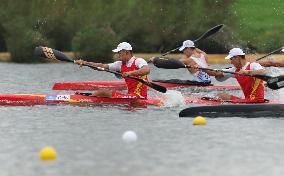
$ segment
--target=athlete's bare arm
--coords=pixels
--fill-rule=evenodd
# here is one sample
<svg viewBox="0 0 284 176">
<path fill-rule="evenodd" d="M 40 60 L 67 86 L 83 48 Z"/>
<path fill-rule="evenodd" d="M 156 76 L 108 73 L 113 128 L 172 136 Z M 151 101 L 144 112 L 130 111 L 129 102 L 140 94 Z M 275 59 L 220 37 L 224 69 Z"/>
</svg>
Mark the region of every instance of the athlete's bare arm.
<svg viewBox="0 0 284 176">
<path fill-rule="evenodd" d="M 265 67 L 284 67 L 284 61 L 259 61 L 258 63 Z"/>
<path fill-rule="evenodd" d="M 101 67 L 102 68 L 109 69 L 109 65 L 107 64 L 98 63 L 83 61 L 85 60 L 76 60 L 73 62 L 79 65 L 88 65 L 96 67 Z"/>
</svg>

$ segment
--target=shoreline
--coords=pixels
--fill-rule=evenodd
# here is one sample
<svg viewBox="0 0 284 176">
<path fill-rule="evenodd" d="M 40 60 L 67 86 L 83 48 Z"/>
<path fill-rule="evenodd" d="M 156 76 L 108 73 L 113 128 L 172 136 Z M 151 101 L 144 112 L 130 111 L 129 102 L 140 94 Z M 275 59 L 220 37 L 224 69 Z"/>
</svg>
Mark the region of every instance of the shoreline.
<svg viewBox="0 0 284 176">
<path fill-rule="evenodd" d="M 229 60 L 225 60 L 224 58 L 228 55 L 226 54 L 208 54 L 208 60 L 209 64 L 230 64 Z M 135 56 L 145 58 L 143 59 L 147 60 L 152 57 L 161 55 L 160 54 L 160 53 L 138 53 L 134 53 Z M 11 57 L 9 52 L 0 52 L 0 62 L 11 62 L 10 57 Z M 258 55 L 252 54 L 246 54 L 248 61 L 252 61 L 254 58 L 258 58 L 265 55 L 266 54 L 256 54 Z M 270 56 L 269 56 L 266 58 L 263 59 L 271 58 L 279 60 L 284 60 L 284 54 L 275 54 Z M 182 54 L 169 54 L 168 57 L 173 58 L 181 58 L 182 56 Z M 73 52 L 63 52 L 64 54 L 73 59 L 74 59 L 74 55 L 75 56 Z"/>
</svg>

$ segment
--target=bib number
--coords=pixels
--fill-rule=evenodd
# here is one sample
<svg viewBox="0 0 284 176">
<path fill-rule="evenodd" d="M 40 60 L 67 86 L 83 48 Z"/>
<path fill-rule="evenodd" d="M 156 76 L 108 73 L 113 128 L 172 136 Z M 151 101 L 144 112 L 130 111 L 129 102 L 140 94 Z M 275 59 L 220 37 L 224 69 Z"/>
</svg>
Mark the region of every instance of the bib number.
<svg viewBox="0 0 284 176">
<path fill-rule="evenodd" d="M 70 100 L 70 95 L 50 95 L 46 97 L 46 100 L 52 101 L 57 100 L 65 101 Z"/>
<path fill-rule="evenodd" d="M 70 100 L 70 95 L 57 95 L 56 98 L 56 100 Z"/>
</svg>

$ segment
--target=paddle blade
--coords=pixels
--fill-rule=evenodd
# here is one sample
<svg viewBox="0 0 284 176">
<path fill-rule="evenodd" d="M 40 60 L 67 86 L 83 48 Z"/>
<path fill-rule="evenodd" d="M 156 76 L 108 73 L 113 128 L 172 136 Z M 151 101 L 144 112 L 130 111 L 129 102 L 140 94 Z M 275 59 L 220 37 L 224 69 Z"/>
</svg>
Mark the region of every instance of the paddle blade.
<svg viewBox="0 0 284 176">
<path fill-rule="evenodd" d="M 273 77 L 269 80 L 267 82 L 267 87 L 269 87 L 271 89 L 276 90 L 284 87 L 284 75 L 279 75 L 281 76 Z"/>
<path fill-rule="evenodd" d="M 66 56 L 66 55 L 59 51 L 51 48 L 39 46 L 40 47 L 36 47 L 34 51 L 34 55 L 37 57 L 46 58 L 52 60 L 56 60 L 70 62 L 75 62 Z"/>
<path fill-rule="evenodd" d="M 153 61 L 153 63 L 156 67 L 160 68 L 169 69 L 174 69 L 185 68 L 185 65 L 180 61 L 176 59 L 170 58 L 160 58 L 156 57 Z"/>
<path fill-rule="evenodd" d="M 221 24 L 219 25 L 218 25 L 210 29 L 197 39 L 195 40 L 194 41 L 194 42 L 198 42 L 198 41 L 206 38 L 218 32 L 224 25 L 225 24 Z"/>
</svg>

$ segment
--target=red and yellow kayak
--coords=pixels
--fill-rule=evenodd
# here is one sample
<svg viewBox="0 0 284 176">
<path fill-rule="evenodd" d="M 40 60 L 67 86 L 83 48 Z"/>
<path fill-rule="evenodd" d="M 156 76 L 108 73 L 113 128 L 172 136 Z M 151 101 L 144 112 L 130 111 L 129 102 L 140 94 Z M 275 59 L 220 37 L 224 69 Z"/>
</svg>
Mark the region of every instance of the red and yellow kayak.
<svg viewBox="0 0 284 176">
<path fill-rule="evenodd" d="M 0 105 L 22 106 L 38 105 L 57 104 L 92 104 L 96 103 L 99 104 L 120 104 L 139 103 L 149 105 L 160 105 L 161 101 L 160 99 L 156 98 L 141 99 L 125 98 L 104 98 L 100 97 L 88 96 L 76 94 L 60 94 L 56 95 L 40 94 L 0 94 Z"/>
<path fill-rule="evenodd" d="M 121 90 L 125 90 L 127 89 L 126 85 L 124 81 L 89 81 L 87 82 L 59 82 L 54 84 L 52 89 L 55 90 L 87 90 L 91 91 L 100 89 Z M 197 87 L 209 89 L 240 89 L 240 86 L 234 85 L 222 85 L 204 84 L 200 83 L 200 84 L 195 83 L 191 81 L 185 80 L 166 80 L 164 81 L 154 81 L 152 82 L 168 88 L 183 87 Z"/>
<path fill-rule="evenodd" d="M 59 94 L 55 95 L 41 94 L 0 94 L 0 106 L 28 106 L 37 105 L 60 104 L 126 104 L 135 103 L 147 105 L 153 105 L 162 106 L 163 104 L 162 99 L 158 98 L 139 99 L 127 98 L 105 98 L 75 94 Z M 186 104 L 208 104 L 212 105 L 217 104 L 232 104 L 234 103 L 218 101 L 206 98 L 185 97 L 184 99 Z M 261 104 L 278 104 L 280 101 L 270 101 Z"/>
</svg>

